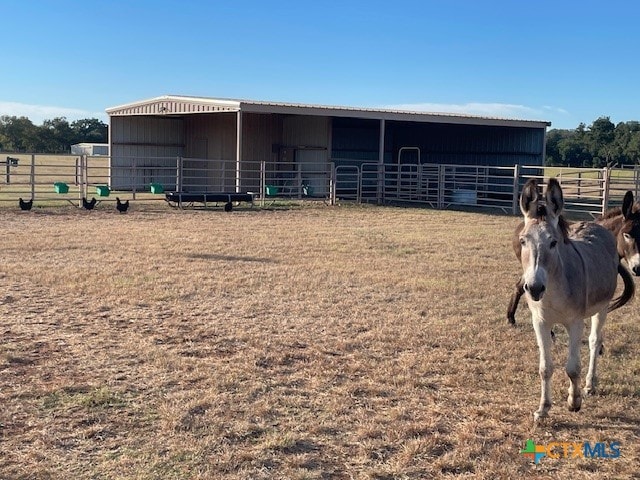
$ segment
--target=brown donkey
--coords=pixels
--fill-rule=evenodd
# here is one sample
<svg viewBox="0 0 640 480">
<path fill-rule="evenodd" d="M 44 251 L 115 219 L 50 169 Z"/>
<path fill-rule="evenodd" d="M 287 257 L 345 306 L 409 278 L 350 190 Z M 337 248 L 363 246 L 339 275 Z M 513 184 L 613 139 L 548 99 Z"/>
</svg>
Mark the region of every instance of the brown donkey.
<svg viewBox="0 0 640 480">
<path fill-rule="evenodd" d="M 614 207 L 594 221 L 612 232 L 616 238 L 617 250 L 620 259 L 624 258 L 629 268 L 636 276 L 640 276 L 640 203 L 635 203 L 632 191 L 627 191 L 624 197 L 622 207 Z M 524 293 L 522 279 L 516 285 L 507 309 L 507 318 L 510 324 L 515 324 L 515 315 L 520 299 Z M 513 249 L 519 261 L 521 258 L 521 246 L 519 240 L 519 235 L 524 225 L 524 221 L 517 226 L 513 237 Z"/>
<path fill-rule="evenodd" d="M 541 395 L 539 409 L 533 414 L 536 421 L 548 416 L 551 405 L 551 380 L 553 369 L 551 350 L 551 329 L 556 324 L 563 324 L 569 335 L 569 348 L 566 370 L 570 383 L 567 401 L 569 410 L 578 412 L 582 403 L 582 392 L 579 386 L 581 370 L 579 350 L 586 317 L 591 317 L 591 332 L 589 336 L 589 364 L 584 393 L 589 394 L 594 392 L 597 381 L 596 373 L 597 355 L 602 343 L 602 331 L 608 312 L 625 305 L 633 296 L 635 287 L 632 276 L 621 263 L 616 246 L 616 241 L 610 230 L 593 222 L 583 222 L 569 225 L 561 216 L 564 201 L 561 187 L 557 180 L 552 178 L 548 183 L 544 204 L 534 179 L 528 181 L 523 190 L 520 200 L 520 207 L 524 217 L 524 225 L 518 235 L 521 262 L 523 270 L 522 281 L 539 349 L 539 371 L 541 382 Z M 620 296 L 612 301 L 617 285 L 617 274 L 623 276 L 624 290 Z"/>
</svg>

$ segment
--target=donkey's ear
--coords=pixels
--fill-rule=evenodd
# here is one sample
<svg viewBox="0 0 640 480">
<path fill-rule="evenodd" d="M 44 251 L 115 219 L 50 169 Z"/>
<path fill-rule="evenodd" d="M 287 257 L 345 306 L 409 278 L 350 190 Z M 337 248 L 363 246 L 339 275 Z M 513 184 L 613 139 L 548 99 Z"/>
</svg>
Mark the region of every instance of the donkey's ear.
<svg viewBox="0 0 640 480">
<path fill-rule="evenodd" d="M 623 200 L 622 211 L 623 216 L 625 219 L 629 219 L 631 217 L 634 200 L 633 194 L 631 191 L 627 191 L 625 195 Z"/>
<path fill-rule="evenodd" d="M 546 192 L 546 196 L 547 212 L 556 216 L 560 214 L 563 208 L 564 204 L 563 195 L 561 187 L 558 181 L 554 178 L 550 178 L 547 187 Z"/>
<path fill-rule="evenodd" d="M 537 180 L 532 178 L 527 182 L 523 188 L 520 199 L 520 208 L 525 218 L 535 218 L 538 210 L 538 204 L 540 196 L 538 190 Z"/>
</svg>

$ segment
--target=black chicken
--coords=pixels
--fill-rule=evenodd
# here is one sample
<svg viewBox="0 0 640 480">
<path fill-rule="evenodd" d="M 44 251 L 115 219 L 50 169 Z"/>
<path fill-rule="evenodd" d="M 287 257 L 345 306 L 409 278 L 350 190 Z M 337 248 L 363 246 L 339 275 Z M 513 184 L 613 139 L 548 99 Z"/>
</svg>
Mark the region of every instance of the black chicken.
<svg viewBox="0 0 640 480">
<path fill-rule="evenodd" d="M 224 206 L 224 211 L 227 212 L 231 212 L 233 208 L 232 202 L 226 202 Z"/>
<path fill-rule="evenodd" d="M 86 197 L 83 197 L 82 199 L 83 207 L 88 210 L 92 210 L 95 207 L 96 203 L 96 199 L 94 196 L 91 201 L 87 201 Z"/>
<path fill-rule="evenodd" d="M 119 198 L 117 196 L 116 198 L 116 206 L 117 210 L 121 213 L 126 213 L 129 207 L 129 200 L 124 201 L 126 202 L 121 202 Z"/>
<path fill-rule="evenodd" d="M 33 199 L 29 200 L 30 201 L 25 201 L 21 198 L 19 198 L 19 205 L 21 210 L 26 211 L 31 210 L 33 203 Z"/>
</svg>

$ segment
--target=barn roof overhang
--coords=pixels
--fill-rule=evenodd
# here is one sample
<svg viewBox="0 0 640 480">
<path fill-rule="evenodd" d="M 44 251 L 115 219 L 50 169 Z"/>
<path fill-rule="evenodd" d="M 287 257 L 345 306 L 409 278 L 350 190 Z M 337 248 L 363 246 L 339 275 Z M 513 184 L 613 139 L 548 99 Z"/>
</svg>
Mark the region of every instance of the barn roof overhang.
<svg viewBox="0 0 640 480">
<path fill-rule="evenodd" d="M 342 106 L 330 106 L 262 101 L 223 99 L 200 97 L 166 95 L 105 109 L 110 117 L 123 116 L 168 116 L 230 112 L 238 112 L 272 114 L 343 117 L 393 121 L 417 122 L 474 125 L 513 127 L 546 128 L 552 124 L 547 121 L 501 118 L 449 113 L 426 112 L 389 109 L 362 108 Z"/>
</svg>

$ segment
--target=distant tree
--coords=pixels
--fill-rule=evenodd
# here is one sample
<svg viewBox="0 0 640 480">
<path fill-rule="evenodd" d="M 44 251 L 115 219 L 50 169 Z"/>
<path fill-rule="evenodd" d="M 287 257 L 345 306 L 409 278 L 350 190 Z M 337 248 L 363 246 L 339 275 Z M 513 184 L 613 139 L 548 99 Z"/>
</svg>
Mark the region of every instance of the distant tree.
<svg viewBox="0 0 640 480">
<path fill-rule="evenodd" d="M 588 128 L 583 122 L 574 130 L 553 129 L 547 133 L 546 154 L 546 165 L 561 165 L 574 167 L 585 166 L 598 168 L 609 165 L 623 165 L 627 164 L 640 165 L 640 121 L 621 122 L 614 126 L 608 117 L 598 117 Z"/>
<path fill-rule="evenodd" d="M 635 165 L 640 157 L 638 150 L 638 142 L 640 139 L 640 123 L 636 121 L 631 121 L 629 122 L 621 122 L 616 126 L 614 134 L 614 145 L 618 154 L 618 161 L 620 164 Z"/>
<path fill-rule="evenodd" d="M 629 164 L 640 165 L 640 131 L 634 131 L 631 135 L 629 141 L 625 147 L 625 154 L 629 160 Z"/>
<path fill-rule="evenodd" d="M 561 158 L 562 165 L 573 167 L 591 166 L 592 157 L 589 152 L 585 144 L 576 133 L 562 139 L 558 144 L 558 148 Z"/>
<path fill-rule="evenodd" d="M 70 151 L 70 145 L 74 143 L 75 138 L 74 133 L 69 123 L 65 117 L 57 117 L 52 120 L 46 120 L 44 121 L 39 133 L 39 137 L 42 142 L 43 151 L 50 153 L 65 153 Z"/>
<path fill-rule="evenodd" d="M 0 116 L 0 147 L 2 150 L 19 152 L 34 151 L 37 143 L 37 129 L 29 119 L 25 117 L 7 116 Z"/>
<path fill-rule="evenodd" d="M 546 144 L 546 165 L 551 166 L 562 165 L 562 158 L 558 148 L 559 143 L 567 134 L 568 130 L 553 129 L 547 133 Z"/>
<path fill-rule="evenodd" d="M 79 143 L 83 142 L 92 143 L 108 143 L 108 126 L 100 120 L 95 118 L 91 118 L 89 119 L 84 119 L 75 121 L 71 123 L 71 128 L 75 136 L 74 143 Z"/>
<path fill-rule="evenodd" d="M 70 124 L 65 117 L 59 117 L 49 120 L 45 120 L 41 126 L 35 126 L 27 117 L 1 116 L 0 121 L 0 151 L 51 153 L 68 153 L 72 144 L 84 142 L 93 143 L 108 143 L 108 126 L 103 122 L 95 118 L 76 120 Z"/>
<path fill-rule="evenodd" d="M 593 157 L 598 157 L 602 160 L 598 162 L 601 166 L 604 161 L 607 165 L 615 161 L 616 153 L 613 143 L 615 136 L 615 125 L 610 121 L 609 117 L 600 117 L 592 123 L 588 131 L 588 138 L 589 150 Z"/>
</svg>

